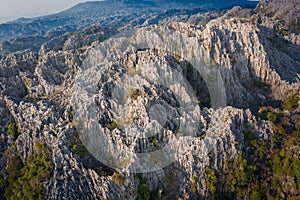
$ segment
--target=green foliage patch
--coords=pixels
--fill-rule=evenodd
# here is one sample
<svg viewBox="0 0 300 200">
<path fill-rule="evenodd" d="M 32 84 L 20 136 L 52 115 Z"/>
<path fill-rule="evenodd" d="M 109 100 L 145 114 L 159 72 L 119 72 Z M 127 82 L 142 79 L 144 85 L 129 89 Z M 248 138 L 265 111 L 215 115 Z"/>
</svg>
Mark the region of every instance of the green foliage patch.
<svg viewBox="0 0 300 200">
<path fill-rule="evenodd" d="M 124 185 L 125 181 L 125 177 L 123 176 L 119 173 L 115 172 L 112 177 L 112 181 L 115 183 L 119 184 L 120 185 Z"/>
<path fill-rule="evenodd" d="M 261 118 L 261 119 L 270 121 L 274 123 L 275 123 L 279 122 L 282 116 L 282 115 L 281 111 L 275 110 L 274 108 L 270 107 L 261 107 L 259 111 L 259 115 Z"/>
<path fill-rule="evenodd" d="M 298 108 L 299 104 L 298 106 L 299 96 L 299 90 L 297 93 L 293 94 L 292 95 L 291 90 L 286 96 L 286 97 L 283 101 L 283 102 L 282 106 L 284 110 L 292 111 Z"/>
<path fill-rule="evenodd" d="M 7 134 L 9 135 L 15 139 L 17 139 L 17 138 L 20 134 L 21 133 L 20 129 L 17 125 L 16 123 L 9 123 L 7 127 Z"/>
<path fill-rule="evenodd" d="M 239 155 L 234 158 L 235 159 L 229 160 L 227 162 L 228 181 L 227 183 L 229 187 L 231 192 L 235 194 L 237 199 L 241 199 L 244 195 L 245 193 L 249 193 L 249 186 L 257 179 L 256 174 L 256 166 L 249 164 L 247 160 L 245 159 L 243 155 Z"/>
<path fill-rule="evenodd" d="M 197 191 L 197 177 L 193 176 L 192 178 L 191 187 L 192 192 L 196 193 Z"/>
<path fill-rule="evenodd" d="M 147 179 L 143 177 L 140 175 L 137 177 L 139 178 L 139 182 L 140 182 L 138 187 L 137 194 L 137 200 L 150 200 L 150 193 L 149 189 L 146 184 L 147 183 Z"/>
<path fill-rule="evenodd" d="M 270 85 L 260 80 L 254 80 L 253 83 L 254 86 L 261 89 L 266 90 L 270 89 Z"/>
<path fill-rule="evenodd" d="M 13 199 L 11 200 L 20 199 L 44 199 L 46 190 L 43 184 L 50 179 L 53 167 L 53 163 L 51 161 L 51 151 L 43 144 L 39 144 L 35 146 L 36 152 L 28 157 L 28 158 L 24 165 L 19 156 L 16 155 L 11 157 L 7 167 L 8 177 L 7 183 L 7 187 L 5 191 L 5 195 L 6 199 Z"/>
<path fill-rule="evenodd" d="M 217 189 L 218 179 L 217 171 L 209 167 L 207 167 L 205 168 L 206 182 L 206 188 L 210 194 L 211 196 L 216 197 L 217 193 Z"/>
</svg>

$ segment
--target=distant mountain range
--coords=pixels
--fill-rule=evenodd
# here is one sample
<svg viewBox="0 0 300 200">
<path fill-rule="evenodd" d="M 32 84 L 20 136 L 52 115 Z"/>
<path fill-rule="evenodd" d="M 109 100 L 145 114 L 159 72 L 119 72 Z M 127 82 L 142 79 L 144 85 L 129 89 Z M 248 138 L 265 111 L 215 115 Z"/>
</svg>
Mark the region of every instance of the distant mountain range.
<svg viewBox="0 0 300 200">
<path fill-rule="evenodd" d="M 165 0 L 161 1 L 155 0 L 141 0 L 143 1 L 135 0 L 124 0 L 122 1 L 112 0 L 106 1 L 96 1 L 81 3 L 69 9 L 59 13 L 51 15 L 29 19 L 25 18 L 21 18 L 17 20 L 3 24 L 0 24 L 0 41 L 11 40 L 28 36 L 43 36 L 52 34 L 56 35 L 81 30 L 95 24 L 99 24 L 105 26 L 109 26 L 117 29 L 125 25 L 130 21 L 141 16 L 148 16 L 156 12 L 173 9 L 185 9 L 183 8 L 192 9 L 198 8 L 205 9 L 222 9 L 231 7 L 235 5 L 248 6 L 253 6 L 257 4 L 257 2 L 250 2 L 246 0 L 232 0 L 228 1 L 214 0 L 204 1 L 206 0 Z"/>
</svg>

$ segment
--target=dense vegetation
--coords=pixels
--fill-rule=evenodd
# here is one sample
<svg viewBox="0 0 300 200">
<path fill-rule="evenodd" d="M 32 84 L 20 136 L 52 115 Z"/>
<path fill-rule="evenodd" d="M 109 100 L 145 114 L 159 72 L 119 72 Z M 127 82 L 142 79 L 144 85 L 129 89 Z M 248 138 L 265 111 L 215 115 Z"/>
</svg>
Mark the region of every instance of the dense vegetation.
<svg viewBox="0 0 300 200">
<path fill-rule="evenodd" d="M 150 198 L 150 193 L 149 189 L 146 184 L 147 180 L 147 179 L 143 177 L 140 174 L 138 177 L 140 183 L 139 184 L 137 192 L 138 193 L 137 196 L 137 200 L 149 200 Z"/>
<path fill-rule="evenodd" d="M 206 168 L 206 187 L 208 191 L 207 198 L 210 199 L 287 199 L 291 200 L 296 199 L 300 199 L 300 163 L 299 154 L 300 132 L 300 115 L 296 111 L 298 104 L 298 93 L 287 95 L 282 104 L 282 109 L 275 109 L 271 107 L 262 107 L 259 113 L 261 119 L 268 120 L 272 125 L 272 131 L 270 141 L 264 141 L 256 138 L 256 130 L 246 126 L 244 133 L 244 145 L 241 145 L 240 153 L 233 158 L 227 160 L 224 169 L 220 170 L 216 170 L 211 166 Z M 291 112 L 286 112 L 287 109 Z"/>
<path fill-rule="evenodd" d="M 5 193 L 6 199 L 10 199 L 14 200 L 19 199 L 44 199 L 45 195 L 45 188 L 44 183 L 50 178 L 53 166 L 51 159 L 51 151 L 43 144 L 39 144 L 35 146 L 35 153 L 29 156 L 25 163 L 22 162 L 21 158 L 17 155 L 12 156 L 9 161 L 7 168 L 7 172 L 8 176 L 4 181 L 6 186 Z"/>
<path fill-rule="evenodd" d="M 139 181 L 138 189 L 137 190 L 137 200 L 156 200 L 163 199 L 163 198 L 160 192 L 159 193 L 159 188 L 150 192 L 149 187 L 147 185 L 147 179 L 141 176 L 143 175 L 139 174 L 137 177 Z"/>
</svg>

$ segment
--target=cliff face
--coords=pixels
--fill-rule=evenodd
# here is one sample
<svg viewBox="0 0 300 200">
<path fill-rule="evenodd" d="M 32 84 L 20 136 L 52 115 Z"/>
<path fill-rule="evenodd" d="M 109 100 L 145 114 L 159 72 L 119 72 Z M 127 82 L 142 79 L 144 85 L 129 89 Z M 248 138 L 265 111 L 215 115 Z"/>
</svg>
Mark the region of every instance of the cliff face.
<svg viewBox="0 0 300 200">
<path fill-rule="evenodd" d="M 291 93 L 299 96 L 299 78 L 300 68 L 298 34 L 294 29 L 288 35 L 276 30 L 276 19 L 282 14 L 276 13 L 271 17 L 263 10 L 268 8 L 275 11 L 272 7 L 276 1 L 265 4 L 261 3 L 254 11 L 235 7 L 216 19 L 211 19 L 208 13 L 194 15 L 160 26 L 153 25 L 115 36 L 104 41 L 103 36 L 113 34 L 114 30 L 99 28 L 103 34 L 89 34 L 88 30 L 70 38 L 54 52 L 58 42 L 49 41 L 43 45 L 38 53 L 26 51 L 3 55 L 0 62 L 0 94 L 1 174 L 1 190 L 6 190 L 5 197 L 21 192 L 28 195 L 30 190 L 21 184 L 32 179 L 25 172 L 33 155 L 40 155 L 36 144 L 46 145 L 51 153 L 47 156 L 52 167 L 39 168 L 51 173 L 45 178 L 40 180 L 45 189 L 41 192 L 46 199 L 133 199 L 137 198 L 184 199 L 214 198 L 213 190 L 236 192 L 223 185 L 215 186 L 215 180 L 209 170 L 220 171 L 220 177 L 227 177 L 232 172 L 222 175 L 237 156 L 243 155 L 259 167 L 263 166 L 264 155 L 259 158 L 258 154 L 252 158 L 250 140 L 275 148 L 272 137 L 279 131 L 274 127 L 279 124 L 270 116 L 264 117 L 258 114 L 259 107 L 270 106 L 280 109 L 281 103 Z M 276 194 L 283 198 L 287 195 L 300 196 L 295 185 L 299 177 L 287 175 L 286 183 L 291 189 L 284 188 Z M 298 123 L 299 98 L 296 98 L 295 106 L 282 112 L 293 125 Z M 20 174 L 15 175 L 11 166 L 15 157 L 19 157 L 23 166 Z M 91 44 L 78 48 L 72 48 L 88 34 Z M 21 191 L 9 189 L 12 178 L 19 180 Z M 131 172 L 144 172 L 137 176 Z M 294 5 L 299 5 L 293 1 L 288 1 Z M 294 159 L 299 159 L 296 153 Z"/>
</svg>

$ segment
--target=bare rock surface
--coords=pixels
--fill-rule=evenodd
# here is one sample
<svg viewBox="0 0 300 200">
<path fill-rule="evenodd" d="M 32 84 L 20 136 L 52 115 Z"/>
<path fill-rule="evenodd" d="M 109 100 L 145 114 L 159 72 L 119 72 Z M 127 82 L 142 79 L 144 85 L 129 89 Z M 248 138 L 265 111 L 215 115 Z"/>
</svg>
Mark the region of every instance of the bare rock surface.
<svg viewBox="0 0 300 200">
<path fill-rule="evenodd" d="M 51 149 L 53 168 L 51 178 L 45 182 L 46 199 L 135 199 L 140 185 L 143 179 L 132 174 L 132 168 L 135 172 L 142 170 L 148 188 L 152 191 L 159 189 L 166 199 L 196 199 L 203 198 L 207 192 L 205 168 L 209 166 L 222 170 L 225 166 L 225 160 L 232 158 L 245 148 L 244 129 L 255 129 L 255 137 L 269 143 L 272 132 L 272 123 L 260 119 L 257 114 L 258 108 L 264 105 L 278 106 L 278 102 L 282 101 L 288 91 L 299 91 L 300 83 L 299 36 L 295 31 L 289 35 L 282 35 L 272 28 L 276 25 L 276 20 L 284 15 L 277 11 L 271 19 L 265 12 L 275 12 L 276 0 L 266 4 L 261 3 L 253 14 L 252 10 L 235 7 L 219 18 L 217 13 L 192 15 L 182 22 L 172 22 L 162 26 L 153 25 L 103 41 L 106 31 L 114 34 L 116 30 L 104 29 L 86 37 L 91 44 L 72 49 L 81 39 L 82 34 L 69 37 L 60 36 L 43 44 L 39 53 L 24 51 L 2 55 L 0 62 L 0 128 L 1 152 L 0 157 L 1 175 L 7 176 L 6 169 L 11 155 L 19 154 L 23 162 L 34 153 L 34 144 L 44 143 Z M 97 148 L 113 157 L 109 162 L 93 151 L 83 139 L 82 142 L 90 152 L 75 150 L 80 144 L 79 136 L 82 132 L 93 137 Z M 168 146 L 170 151 L 165 151 L 164 157 L 151 166 L 147 163 L 152 160 L 151 153 Z M 7 134 L 7 128 L 10 123 L 14 123 L 20 128 L 20 134 L 15 138 Z M 298 8 L 298 1 L 289 1 L 289 5 Z M 103 137 L 93 135 L 94 130 L 102 132 Z M 113 169 L 108 169 L 104 164 L 114 168 L 113 173 L 109 173 Z M 54 47 L 58 47 L 57 51 L 49 50 Z M 288 26 L 292 25 L 293 21 L 288 21 Z M 137 156 L 137 152 L 147 156 Z M 100 162 L 93 157 L 100 158 Z M 169 154 L 172 149 L 175 153 Z M 289 15 L 296 14 L 291 11 Z M 197 177 L 196 183 L 193 177 Z"/>
</svg>

